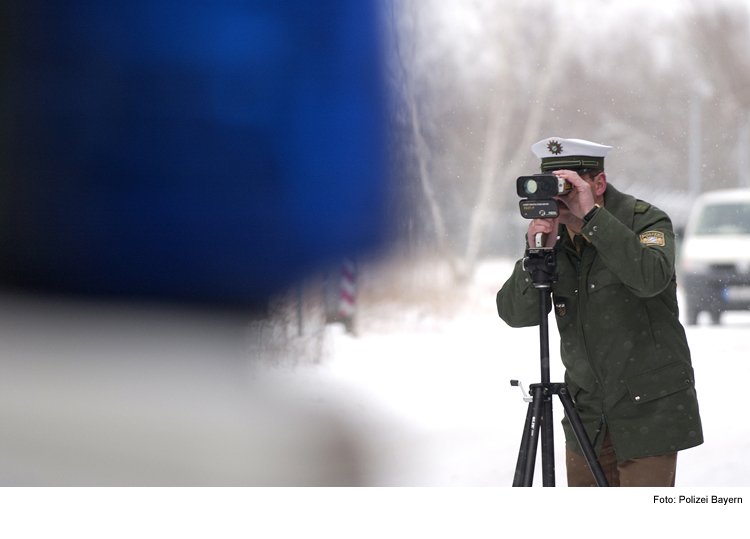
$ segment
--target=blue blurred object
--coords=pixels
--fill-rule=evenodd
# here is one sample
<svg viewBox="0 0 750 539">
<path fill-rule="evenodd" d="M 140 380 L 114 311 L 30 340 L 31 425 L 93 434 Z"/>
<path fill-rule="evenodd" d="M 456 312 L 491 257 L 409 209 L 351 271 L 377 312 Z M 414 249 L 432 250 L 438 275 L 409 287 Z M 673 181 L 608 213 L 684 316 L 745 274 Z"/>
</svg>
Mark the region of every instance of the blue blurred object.
<svg viewBox="0 0 750 539">
<path fill-rule="evenodd" d="M 3 2 L 0 18 L 0 279 L 5 285 L 70 293 L 255 305 L 325 261 L 376 246 L 383 237 L 384 174 L 383 155 L 383 107 L 376 0 L 293 0 L 289 1 L 155 0 L 120 3 L 39 0 L 35 2 Z"/>
</svg>

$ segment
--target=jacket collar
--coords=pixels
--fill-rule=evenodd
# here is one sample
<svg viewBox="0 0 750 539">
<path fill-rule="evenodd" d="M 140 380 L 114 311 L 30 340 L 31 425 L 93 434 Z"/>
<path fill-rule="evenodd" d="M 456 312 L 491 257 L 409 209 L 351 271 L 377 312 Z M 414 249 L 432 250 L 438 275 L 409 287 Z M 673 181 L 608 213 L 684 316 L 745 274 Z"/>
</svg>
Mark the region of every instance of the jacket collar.
<svg viewBox="0 0 750 539">
<path fill-rule="evenodd" d="M 612 185 L 608 183 L 604 196 L 604 205 L 611 214 L 630 229 L 632 229 L 634 221 L 634 213 L 636 201 L 635 197 L 620 192 Z"/>
</svg>

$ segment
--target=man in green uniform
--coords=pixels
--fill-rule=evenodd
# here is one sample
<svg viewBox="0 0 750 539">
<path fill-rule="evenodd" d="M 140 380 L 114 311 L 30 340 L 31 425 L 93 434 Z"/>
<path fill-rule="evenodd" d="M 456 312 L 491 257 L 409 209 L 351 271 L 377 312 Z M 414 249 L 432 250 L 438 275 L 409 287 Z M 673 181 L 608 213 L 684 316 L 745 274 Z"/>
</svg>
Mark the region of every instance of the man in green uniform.
<svg viewBox="0 0 750 539">
<path fill-rule="evenodd" d="M 531 220 L 526 234 L 529 246 L 541 232 L 545 247 L 555 248 L 558 278 L 552 286 L 552 304 L 560 336 L 561 357 L 565 367 L 565 381 L 611 486 L 674 486 L 677 452 L 703 443 L 703 437 L 689 349 L 683 327 L 679 321 L 676 295 L 674 234 L 669 217 L 658 208 L 620 192 L 607 182 L 603 159 L 612 148 L 582 140 L 555 137 L 538 142 L 531 148 L 542 163 L 542 172 L 553 173 L 573 185 L 572 192 L 556 198 L 559 208 L 558 218 Z M 512 328 L 539 325 L 539 296 L 520 260 L 497 296 L 498 315 Z M 567 418 L 562 420 L 566 438 L 566 463 L 569 486 L 592 486 L 596 484 Z"/>
</svg>

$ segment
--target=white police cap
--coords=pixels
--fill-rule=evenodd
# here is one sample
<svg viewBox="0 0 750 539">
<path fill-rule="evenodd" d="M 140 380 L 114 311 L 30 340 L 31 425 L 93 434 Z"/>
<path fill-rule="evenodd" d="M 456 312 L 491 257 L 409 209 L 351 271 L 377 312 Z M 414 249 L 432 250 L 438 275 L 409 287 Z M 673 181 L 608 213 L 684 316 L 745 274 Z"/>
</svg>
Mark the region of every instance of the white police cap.
<svg viewBox="0 0 750 539">
<path fill-rule="evenodd" d="M 552 137 L 538 142 L 532 146 L 532 150 L 537 157 L 541 159 L 541 168 L 543 172 L 552 170 L 565 169 L 578 169 L 589 168 L 604 169 L 604 159 L 613 147 L 603 145 L 580 139 L 566 139 L 558 137 Z"/>
</svg>

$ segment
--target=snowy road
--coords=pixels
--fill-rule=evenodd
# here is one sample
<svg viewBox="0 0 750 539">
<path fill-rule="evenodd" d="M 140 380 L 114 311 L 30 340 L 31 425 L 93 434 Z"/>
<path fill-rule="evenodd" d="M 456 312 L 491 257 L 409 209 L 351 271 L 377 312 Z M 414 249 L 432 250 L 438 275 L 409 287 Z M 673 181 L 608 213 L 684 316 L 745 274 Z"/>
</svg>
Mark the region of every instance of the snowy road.
<svg viewBox="0 0 750 539">
<path fill-rule="evenodd" d="M 352 407 L 341 406 L 338 411 L 365 430 L 372 449 L 370 482 L 377 485 L 452 486 L 502 486 L 511 484 L 526 410 L 519 389 L 509 386 L 510 379 L 520 379 L 526 386 L 539 381 L 539 329 L 510 329 L 495 315 L 494 292 L 507 275 L 508 265 L 500 262 L 483 266 L 471 293 L 476 302 L 452 320 L 439 323 L 425 319 L 422 330 L 384 334 L 367 334 L 354 339 L 335 329 L 331 336 L 334 344 L 333 356 L 314 373 L 338 388 L 337 398 L 350 402 Z M 686 329 L 693 359 L 706 443 L 679 454 L 676 486 L 750 486 L 750 431 L 746 419 L 747 398 L 743 382 L 750 379 L 750 313 L 727 313 L 721 326 L 700 325 Z M 563 435 L 558 419 L 562 418 L 562 405 L 554 400 L 557 483 L 564 486 Z M 563 381 L 555 323 L 551 320 L 552 381 Z"/>
</svg>

